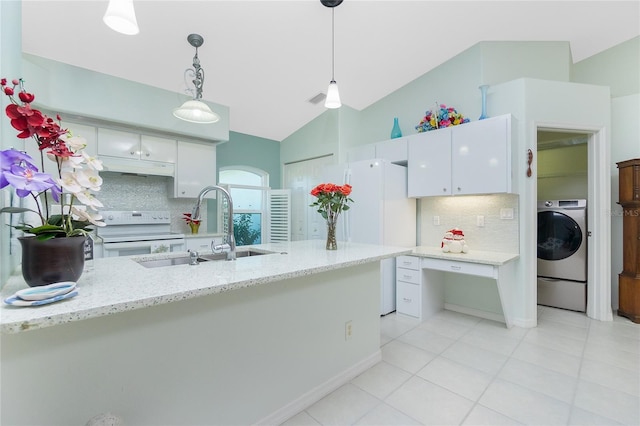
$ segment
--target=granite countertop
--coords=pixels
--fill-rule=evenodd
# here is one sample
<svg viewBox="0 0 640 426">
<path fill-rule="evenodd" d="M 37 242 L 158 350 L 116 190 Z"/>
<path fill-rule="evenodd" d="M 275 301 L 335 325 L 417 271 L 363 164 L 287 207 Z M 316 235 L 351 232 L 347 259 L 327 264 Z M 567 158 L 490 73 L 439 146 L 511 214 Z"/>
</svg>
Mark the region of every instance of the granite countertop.
<svg viewBox="0 0 640 426">
<path fill-rule="evenodd" d="M 467 253 L 445 253 L 439 248 L 428 246 L 419 246 L 414 248 L 411 254 L 413 256 L 449 260 L 491 265 L 498 266 L 503 265 L 519 257 L 519 253 L 511 253 L 471 250 Z"/>
<path fill-rule="evenodd" d="M 247 257 L 232 261 L 225 260 L 204 262 L 196 266 L 178 265 L 156 268 L 145 268 L 135 260 L 158 259 L 186 256 L 186 253 L 179 253 L 94 259 L 93 263 L 77 282 L 78 296 L 62 301 L 37 307 L 20 307 L 3 304 L 0 308 L 0 333 L 14 333 L 57 325 L 177 301 L 249 287 L 301 276 L 378 261 L 382 259 L 411 253 L 411 248 L 371 245 L 339 242 L 337 251 L 327 251 L 323 240 L 302 241 L 244 246 L 240 250 L 251 248 L 275 252 L 268 255 Z M 28 287 L 19 273 L 10 278 L 0 294 L 3 301 L 18 290 Z"/>
</svg>

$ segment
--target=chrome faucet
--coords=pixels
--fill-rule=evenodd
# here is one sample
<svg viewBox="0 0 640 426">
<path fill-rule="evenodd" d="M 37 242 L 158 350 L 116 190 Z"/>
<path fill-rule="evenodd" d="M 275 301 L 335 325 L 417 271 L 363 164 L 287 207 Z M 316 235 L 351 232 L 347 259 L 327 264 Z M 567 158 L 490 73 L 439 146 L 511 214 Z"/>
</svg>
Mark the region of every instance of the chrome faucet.
<svg viewBox="0 0 640 426">
<path fill-rule="evenodd" d="M 227 252 L 227 260 L 236 260 L 236 246 L 234 236 L 233 213 L 233 202 L 230 193 L 226 189 L 216 185 L 206 187 L 201 190 L 197 198 L 197 202 L 192 212 L 191 220 L 200 220 L 200 207 L 204 197 L 207 193 L 213 190 L 218 190 L 225 196 L 228 206 L 228 225 L 227 244 L 222 244 L 215 247 L 215 249 Z"/>
</svg>

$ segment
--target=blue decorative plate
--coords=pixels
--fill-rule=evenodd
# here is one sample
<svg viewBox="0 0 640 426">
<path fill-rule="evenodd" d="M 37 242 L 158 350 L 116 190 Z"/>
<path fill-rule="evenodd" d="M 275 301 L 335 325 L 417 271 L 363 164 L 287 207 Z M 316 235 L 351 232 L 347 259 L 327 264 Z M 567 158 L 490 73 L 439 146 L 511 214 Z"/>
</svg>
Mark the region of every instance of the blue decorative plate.
<svg viewBox="0 0 640 426">
<path fill-rule="evenodd" d="M 27 301 L 44 300 L 68 293 L 74 290 L 76 286 L 75 282 L 68 281 L 64 282 L 60 282 L 51 284 L 44 286 L 37 286 L 23 289 L 16 292 L 14 296 Z"/>
<path fill-rule="evenodd" d="M 24 307 L 45 305 L 74 297 L 78 295 L 78 291 L 76 290 L 71 292 L 46 299 L 40 300 L 36 300 L 30 301 L 21 299 L 15 295 L 13 295 L 4 300 L 5 303 L 10 305 Z"/>
</svg>

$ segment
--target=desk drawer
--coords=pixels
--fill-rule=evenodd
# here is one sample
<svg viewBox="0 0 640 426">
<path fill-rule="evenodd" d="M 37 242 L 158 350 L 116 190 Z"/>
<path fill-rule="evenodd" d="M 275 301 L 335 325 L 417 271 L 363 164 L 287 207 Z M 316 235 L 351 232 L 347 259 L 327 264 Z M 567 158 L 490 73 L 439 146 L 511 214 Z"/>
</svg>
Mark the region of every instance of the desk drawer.
<svg viewBox="0 0 640 426">
<path fill-rule="evenodd" d="M 396 280 L 416 284 L 421 284 L 421 270 L 415 270 L 402 268 L 398 267 L 396 270 Z"/>
<path fill-rule="evenodd" d="M 409 269 L 416 270 L 420 270 L 420 257 L 410 256 L 398 256 L 396 259 L 396 267 Z"/>
<path fill-rule="evenodd" d="M 443 271 L 487 277 L 497 279 L 497 268 L 492 265 L 450 260 L 427 258 L 422 258 L 421 264 L 422 268 L 427 269 L 439 270 Z"/>
<path fill-rule="evenodd" d="M 421 308 L 420 304 L 421 292 L 420 286 L 403 282 L 397 282 L 396 293 L 396 312 L 399 313 L 412 316 L 418 318 L 421 316 Z"/>
</svg>

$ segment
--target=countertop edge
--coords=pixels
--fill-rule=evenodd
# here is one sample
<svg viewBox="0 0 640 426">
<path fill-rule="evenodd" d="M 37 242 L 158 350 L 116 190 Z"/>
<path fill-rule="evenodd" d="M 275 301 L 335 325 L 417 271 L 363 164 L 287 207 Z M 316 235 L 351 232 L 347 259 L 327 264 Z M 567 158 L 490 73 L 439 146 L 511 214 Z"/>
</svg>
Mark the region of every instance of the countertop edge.
<svg viewBox="0 0 640 426">
<path fill-rule="evenodd" d="M 21 332 L 40 329 L 58 325 L 100 317 L 180 301 L 266 284 L 273 282 L 340 269 L 362 264 L 377 262 L 386 258 L 411 254 L 412 248 L 386 247 L 392 251 L 382 254 L 361 256 L 352 260 L 347 260 L 334 263 L 327 263 L 310 267 L 301 267 L 278 273 L 267 273 L 263 276 L 253 277 L 222 284 L 207 285 L 182 291 L 175 291 L 149 297 L 143 297 L 95 306 L 84 309 L 80 308 L 47 315 L 38 315 L 37 310 L 45 307 L 34 308 L 1 306 L 5 315 L 9 309 L 33 309 L 33 318 L 4 322 L 4 317 L 0 326 L 0 334 L 13 334 Z M 73 301 L 73 298 L 48 306 L 61 305 Z M 82 286 L 79 291 L 81 296 L 83 291 Z M 6 296 L 5 291 L 2 296 Z"/>
<path fill-rule="evenodd" d="M 417 246 L 412 251 L 410 255 L 416 257 L 437 259 L 482 264 L 486 264 L 496 266 L 501 266 L 519 258 L 519 253 L 494 252 L 488 251 L 471 250 L 467 253 L 448 253 L 442 252 L 439 248 L 435 248 L 426 246 Z"/>
</svg>

